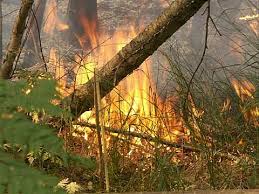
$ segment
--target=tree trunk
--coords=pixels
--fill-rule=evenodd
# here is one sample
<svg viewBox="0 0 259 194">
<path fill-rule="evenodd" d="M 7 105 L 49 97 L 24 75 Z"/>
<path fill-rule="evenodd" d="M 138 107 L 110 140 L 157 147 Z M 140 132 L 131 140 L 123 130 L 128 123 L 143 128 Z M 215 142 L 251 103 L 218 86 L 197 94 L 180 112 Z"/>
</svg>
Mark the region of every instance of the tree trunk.
<svg viewBox="0 0 259 194">
<path fill-rule="evenodd" d="M 40 61 L 41 57 L 41 52 L 40 35 L 43 19 L 44 14 L 47 0 L 37 0 L 33 9 L 33 13 L 31 15 L 29 23 L 29 32 L 26 43 L 26 50 L 25 55 L 23 61 L 22 67 L 25 68 L 29 67 L 35 64 Z"/>
<path fill-rule="evenodd" d="M 29 13 L 32 8 L 34 1 L 35 0 L 22 0 L 21 2 L 21 6 L 14 25 L 13 28 L 12 32 L 5 57 L 2 65 L 0 68 L 0 79 L 9 79 L 11 76 L 14 62 L 21 48 L 21 44 L 24 32 L 26 28 L 26 23 Z"/>
<path fill-rule="evenodd" d="M 105 65 L 97 72 L 97 76 L 99 76 L 100 85 L 101 89 L 101 97 L 103 97 L 109 93 L 123 78 L 130 74 L 142 64 L 145 60 L 147 58 L 155 52 L 160 45 L 161 45 L 173 34 L 191 18 L 202 6 L 208 0 L 175 0 L 157 19 L 150 24 L 136 37 L 128 44 L 118 53 Z M 71 101 L 70 107 L 73 114 L 77 117 L 90 108 L 94 106 L 94 81 L 92 78 L 91 80 L 78 89 L 66 99 Z"/>
<path fill-rule="evenodd" d="M 98 26 L 97 5 L 97 0 L 71 0 L 69 1 L 68 10 L 68 20 L 70 28 L 69 37 L 69 43 L 79 49 L 83 49 L 86 50 L 96 46 L 97 42 Z"/>
</svg>

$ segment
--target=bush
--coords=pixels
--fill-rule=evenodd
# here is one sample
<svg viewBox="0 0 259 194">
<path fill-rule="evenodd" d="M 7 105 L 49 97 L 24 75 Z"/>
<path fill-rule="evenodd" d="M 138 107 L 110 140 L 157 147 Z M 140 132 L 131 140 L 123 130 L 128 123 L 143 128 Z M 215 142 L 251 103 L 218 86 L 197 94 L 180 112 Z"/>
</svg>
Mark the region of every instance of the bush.
<svg viewBox="0 0 259 194">
<path fill-rule="evenodd" d="M 13 81 L 0 80 L 0 111 L 0 170 L 0 193 L 20 194 L 43 193 L 41 194 L 52 193 L 64 193 L 66 192 L 56 187 L 59 182 L 58 178 L 46 174 L 38 169 L 34 168 L 25 163 L 29 163 L 32 153 L 39 153 L 42 149 L 52 156 L 58 156 L 65 166 L 72 157 L 64 151 L 62 139 L 58 137 L 54 129 L 44 124 L 48 118 L 68 118 L 69 114 L 59 107 L 54 105 L 54 102 L 60 100 L 59 95 L 56 90 L 56 86 L 55 81 L 42 77 L 38 78 L 38 77 L 13 82 Z"/>
</svg>

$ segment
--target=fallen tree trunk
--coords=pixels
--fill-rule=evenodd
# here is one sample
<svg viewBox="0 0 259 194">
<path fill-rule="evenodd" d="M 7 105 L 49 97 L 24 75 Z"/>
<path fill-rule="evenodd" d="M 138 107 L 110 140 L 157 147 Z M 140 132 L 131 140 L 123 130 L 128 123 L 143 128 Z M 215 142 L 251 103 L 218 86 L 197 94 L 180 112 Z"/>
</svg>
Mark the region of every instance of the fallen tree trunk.
<svg viewBox="0 0 259 194">
<path fill-rule="evenodd" d="M 8 46 L 6 54 L 1 67 L 0 68 L 0 79 L 9 79 L 11 76 L 12 71 L 14 62 L 21 48 L 21 44 L 24 32 L 26 28 L 26 22 L 30 11 L 34 2 L 34 0 L 22 0 L 21 3 L 21 7 L 17 16 L 16 21 L 13 28 L 11 37 Z"/>
<path fill-rule="evenodd" d="M 107 132 L 119 134 L 126 136 L 136 137 L 142 139 L 152 142 L 153 142 L 165 145 L 170 147 L 177 148 L 181 148 L 186 151 L 199 152 L 201 152 L 201 150 L 197 148 L 191 146 L 185 145 L 182 143 L 180 143 L 169 141 L 159 137 L 153 137 L 150 135 L 142 133 L 140 133 L 128 130 L 117 129 L 103 126 L 104 130 Z M 79 125 L 85 127 L 89 127 L 89 128 L 97 130 L 97 125 L 88 123 L 86 122 L 76 122 L 75 125 Z"/>
<path fill-rule="evenodd" d="M 145 60 L 147 58 L 155 52 L 160 45 L 161 45 L 173 34 L 191 18 L 202 6 L 208 0 L 175 0 L 157 19 L 150 24 L 136 37 L 128 44 L 118 53 L 105 65 L 97 71 L 97 76 L 99 76 L 101 91 L 101 97 L 103 97 L 109 93 L 123 78 L 130 74 L 142 64 Z M 80 88 L 76 90 L 66 99 L 70 101 L 70 107 L 73 114 L 77 117 L 94 106 L 94 78 L 89 81 Z"/>
</svg>

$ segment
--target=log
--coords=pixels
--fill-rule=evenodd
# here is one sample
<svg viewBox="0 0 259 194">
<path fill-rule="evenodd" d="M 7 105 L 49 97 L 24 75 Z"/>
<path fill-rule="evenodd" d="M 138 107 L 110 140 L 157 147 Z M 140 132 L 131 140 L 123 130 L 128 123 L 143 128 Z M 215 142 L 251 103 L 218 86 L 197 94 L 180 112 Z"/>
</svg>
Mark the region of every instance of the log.
<svg viewBox="0 0 259 194">
<path fill-rule="evenodd" d="M 103 128 L 106 132 L 119 134 L 125 136 L 135 137 L 146 140 L 147 141 L 156 143 L 164 145 L 169 147 L 176 148 L 180 148 L 184 150 L 184 151 L 197 152 L 201 152 L 201 150 L 195 147 L 194 147 L 187 145 L 182 144 L 184 143 L 179 143 L 166 140 L 159 137 L 154 137 L 150 135 L 146 134 L 123 129 L 117 129 L 103 126 Z M 85 127 L 89 127 L 89 128 L 97 130 L 97 125 L 88 123 L 83 121 L 80 121 L 73 124 Z"/>
<path fill-rule="evenodd" d="M 34 1 L 35 0 L 22 0 L 21 2 L 21 6 L 14 25 L 13 28 L 11 37 L 8 45 L 6 54 L 4 58 L 2 66 L 0 68 L 0 79 L 9 79 L 11 76 L 14 62 L 21 48 L 21 44 L 24 32 L 26 28 L 26 22 L 30 11 L 31 11 Z"/>
<path fill-rule="evenodd" d="M 101 92 L 101 97 L 106 96 L 119 82 L 136 69 L 151 55 L 173 34 L 191 18 L 202 6 L 208 0 L 175 0 L 157 19 L 150 23 L 147 27 L 119 52 L 105 65 L 96 72 L 99 77 Z M 69 102 L 71 111 L 74 114 L 75 118 L 79 117 L 82 113 L 88 110 L 94 106 L 94 79 L 92 79 L 73 92 L 69 97 L 65 99 L 65 103 Z"/>
</svg>

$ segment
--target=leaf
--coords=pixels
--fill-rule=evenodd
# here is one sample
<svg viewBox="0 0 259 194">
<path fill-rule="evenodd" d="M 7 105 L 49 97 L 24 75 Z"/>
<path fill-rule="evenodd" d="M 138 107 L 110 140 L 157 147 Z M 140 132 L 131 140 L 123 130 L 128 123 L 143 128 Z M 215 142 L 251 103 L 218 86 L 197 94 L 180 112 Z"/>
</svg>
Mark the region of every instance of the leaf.
<svg viewBox="0 0 259 194">
<path fill-rule="evenodd" d="M 0 169 L 6 168 L 7 172 L 3 173 L 5 174 L 0 173 L 0 185 L 4 185 L 7 184 L 8 192 L 14 194 L 18 193 L 27 194 L 38 193 L 38 191 L 43 191 L 46 193 L 52 193 L 54 192 L 54 188 L 58 183 L 59 182 L 57 178 L 47 175 L 44 174 L 39 171 L 28 166 L 21 161 L 15 160 L 12 158 L 10 154 L 4 153 L 0 151 Z M 6 179 L 8 179 L 8 182 L 6 182 Z M 65 192 L 60 192 L 63 193 Z"/>
<path fill-rule="evenodd" d="M 54 156 L 60 158 L 65 165 L 68 163 L 68 155 L 63 148 L 63 140 L 57 136 L 55 130 L 44 125 L 40 124 L 40 122 L 34 123 L 26 114 L 37 114 L 41 112 L 50 117 L 60 117 L 69 116 L 69 114 L 59 107 L 52 104 L 52 100 L 60 98 L 56 90 L 55 81 L 51 80 L 36 80 L 12 82 L 4 80 L 0 80 L 0 136 L 0 142 L 6 144 L 0 146 L 0 193 L 4 193 L 6 189 L 8 193 L 17 194 L 29 194 L 64 193 L 64 190 L 57 189 L 54 191 L 54 187 L 59 183 L 58 178 L 47 175 L 25 164 L 23 160 L 18 160 L 17 158 L 13 158 L 11 152 L 19 153 L 19 157 L 28 158 L 30 152 L 37 153 L 42 152 L 43 156 L 47 156 L 46 160 Z M 92 166 L 91 161 L 83 161 L 76 157 L 75 162 L 82 163 L 86 166 Z M 70 190 L 75 191 L 79 188 L 72 185 Z M 31 158 L 30 163 L 35 159 Z M 15 148 L 18 147 L 20 151 Z"/>
</svg>

